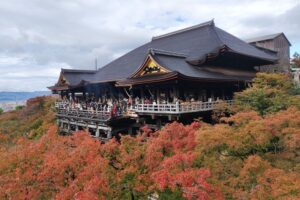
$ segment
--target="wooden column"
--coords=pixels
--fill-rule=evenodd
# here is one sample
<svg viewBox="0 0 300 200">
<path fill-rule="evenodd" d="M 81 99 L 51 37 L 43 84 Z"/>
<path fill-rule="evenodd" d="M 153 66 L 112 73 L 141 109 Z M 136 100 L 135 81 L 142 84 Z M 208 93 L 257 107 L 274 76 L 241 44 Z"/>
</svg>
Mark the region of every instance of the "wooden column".
<svg viewBox="0 0 300 200">
<path fill-rule="evenodd" d="M 178 100 L 179 96 L 179 92 L 178 87 L 174 86 L 173 87 L 174 98 L 175 96 Z"/>
<path fill-rule="evenodd" d="M 111 130 L 107 130 L 106 132 L 107 134 L 107 138 L 110 139 L 112 138 L 112 134 Z"/>
<path fill-rule="evenodd" d="M 68 122 L 68 132 L 70 132 L 70 122 Z"/>
<path fill-rule="evenodd" d="M 71 92 L 72 98 L 73 102 L 75 99 L 75 92 L 73 91 Z"/>
<path fill-rule="evenodd" d="M 225 98 L 225 93 L 223 88 L 222 90 L 222 100 L 226 99 Z"/>
<path fill-rule="evenodd" d="M 132 135 L 133 131 L 131 130 L 134 128 L 130 127 L 128 129 L 128 134 L 131 135 Z"/>
<path fill-rule="evenodd" d="M 156 103 L 159 104 L 160 102 L 160 90 L 158 89 L 156 89 Z"/>
<path fill-rule="evenodd" d="M 143 88 L 140 88 L 141 97 L 141 101 L 143 105 L 144 103 L 144 93 Z"/>
<path fill-rule="evenodd" d="M 95 137 L 99 137 L 100 135 L 100 131 L 98 127 L 98 125 L 96 128 Z"/>
</svg>

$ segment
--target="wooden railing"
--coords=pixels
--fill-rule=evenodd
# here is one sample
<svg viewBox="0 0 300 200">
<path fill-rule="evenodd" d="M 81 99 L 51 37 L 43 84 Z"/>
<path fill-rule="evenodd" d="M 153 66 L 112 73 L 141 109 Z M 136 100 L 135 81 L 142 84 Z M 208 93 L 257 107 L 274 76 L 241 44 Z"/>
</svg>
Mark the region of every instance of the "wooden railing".
<svg viewBox="0 0 300 200">
<path fill-rule="evenodd" d="M 57 101 L 56 103 L 55 101 L 55 106 L 57 113 L 58 116 L 67 117 L 74 117 L 84 119 L 91 119 L 103 121 L 107 121 L 111 119 L 112 115 L 112 113 L 109 109 L 105 110 L 101 109 L 102 110 L 94 110 L 84 109 L 72 108 L 70 107 L 68 102 L 66 101 Z M 119 115 L 116 112 L 115 116 Z"/>
<path fill-rule="evenodd" d="M 111 112 L 101 111 L 95 111 L 83 110 L 73 109 L 67 108 L 69 109 L 57 109 L 57 115 L 67 117 L 73 117 L 85 119 L 93 119 L 102 121 L 106 121 L 110 120 L 112 116 Z"/>
<path fill-rule="evenodd" d="M 205 111 L 209 111 L 215 109 L 217 105 L 222 104 L 220 103 L 225 103 L 230 106 L 233 104 L 233 100 L 225 100 L 227 101 L 222 101 L 202 102 L 185 103 L 179 104 L 180 103 L 171 104 L 155 104 L 157 105 L 151 104 L 139 104 L 132 106 L 131 110 L 137 113 L 150 113 L 171 114 L 178 114 L 189 113 Z"/>
<path fill-rule="evenodd" d="M 128 109 L 126 113 L 114 113 L 113 115 L 110 109 L 102 110 L 97 110 L 75 109 L 68 106 L 68 102 L 56 102 L 55 105 L 57 112 L 58 116 L 73 117 L 106 121 L 110 120 L 112 117 L 125 116 L 134 116 L 134 113 L 139 114 L 143 113 L 146 114 L 179 114 L 199 112 L 214 110 L 217 106 L 225 103 L 229 106 L 233 105 L 233 100 L 227 100 L 225 101 L 199 102 L 188 103 L 184 103 L 178 104 L 180 103 L 168 104 L 137 104 L 132 106 Z"/>
</svg>

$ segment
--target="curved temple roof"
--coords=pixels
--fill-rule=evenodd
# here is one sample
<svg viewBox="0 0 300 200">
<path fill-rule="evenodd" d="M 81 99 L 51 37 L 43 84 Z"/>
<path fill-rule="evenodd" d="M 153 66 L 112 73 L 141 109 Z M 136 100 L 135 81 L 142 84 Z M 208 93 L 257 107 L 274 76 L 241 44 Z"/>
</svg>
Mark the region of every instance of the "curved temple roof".
<svg viewBox="0 0 300 200">
<path fill-rule="evenodd" d="M 200 78 L 206 78 L 225 79 L 227 78 L 215 72 L 209 72 L 204 70 L 200 71 L 198 66 L 204 65 L 208 57 L 212 56 L 218 56 L 223 51 L 231 52 L 237 55 L 245 56 L 255 60 L 258 65 L 272 64 L 277 61 L 277 57 L 260 50 L 238 38 L 215 26 L 214 21 L 209 21 L 204 23 L 184 29 L 159 36 L 153 37 L 151 41 L 131 51 L 106 65 L 95 72 L 91 73 L 74 73 L 65 71 L 64 75 L 66 79 L 70 80 L 70 84 L 78 84 L 81 80 L 93 83 L 100 82 L 118 81 L 126 79 L 132 75 L 142 64 L 149 53 L 156 55 L 155 58 L 159 62 L 165 67 L 178 72 L 185 76 L 192 76 Z"/>
</svg>

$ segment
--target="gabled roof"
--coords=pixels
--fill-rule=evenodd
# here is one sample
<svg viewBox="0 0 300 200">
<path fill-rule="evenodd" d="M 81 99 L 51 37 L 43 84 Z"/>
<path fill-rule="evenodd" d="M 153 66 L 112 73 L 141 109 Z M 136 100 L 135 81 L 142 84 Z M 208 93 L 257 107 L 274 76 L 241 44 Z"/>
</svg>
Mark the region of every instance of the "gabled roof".
<svg viewBox="0 0 300 200">
<path fill-rule="evenodd" d="M 182 75 L 193 78 L 205 79 L 236 80 L 251 80 L 255 75 L 255 71 L 245 70 L 241 71 L 232 69 L 227 69 L 220 70 L 220 68 L 217 68 L 209 66 L 204 65 L 200 67 L 196 67 L 186 62 L 184 58 L 180 57 L 176 57 L 165 55 L 154 55 L 153 57 L 161 66 L 165 67 L 171 71 L 180 73 Z M 213 70 L 216 69 L 218 70 Z"/>
<path fill-rule="evenodd" d="M 209 21 L 201 24 L 184 29 L 159 36 L 153 37 L 151 42 L 145 44 L 131 51 L 101 68 L 93 77 L 93 82 L 101 81 L 115 81 L 128 78 L 132 74 L 140 67 L 150 50 L 155 50 L 161 52 L 168 52 L 175 55 L 181 55 L 187 57 L 183 59 L 191 64 L 203 64 L 208 55 L 217 54 L 225 47 L 229 51 L 256 59 L 261 62 L 270 64 L 276 62 L 277 57 L 260 50 L 238 38 L 230 34 L 215 26 L 213 21 Z M 183 62 L 185 66 L 188 64 Z"/>
<path fill-rule="evenodd" d="M 153 37 L 151 41 L 139 47 L 116 59 L 98 70 L 86 70 L 62 69 L 61 73 L 69 86 L 78 86 L 83 82 L 87 83 L 114 82 L 126 79 L 132 75 L 135 71 L 139 69 L 149 54 L 153 55 L 153 58 L 163 66 L 170 70 L 170 72 L 175 72 L 182 76 L 209 79 L 217 79 L 244 80 L 249 78 L 248 74 L 243 77 L 242 73 L 232 74 L 226 74 L 224 70 L 207 70 L 210 66 L 206 66 L 208 61 L 216 58 L 220 55 L 226 56 L 232 54 L 239 56 L 239 58 L 245 58 L 252 59 L 250 65 L 262 65 L 275 63 L 278 58 L 271 54 L 263 51 L 249 44 L 238 38 L 215 26 L 214 21 L 209 21 L 204 23 L 162 35 Z M 224 55 L 225 51 L 229 54 Z M 236 59 L 231 57 L 230 59 Z"/>
<path fill-rule="evenodd" d="M 155 51 L 150 51 L 151 57 L 158 65 L 168 69 L 168 72 L 159 74 L 154 74 L 139 76 L 134 76 L 117 82 L 117 86 L 123 86 L 134 85 L 153 82 L 165 81 L 177 78 L 181 78 L 193 80 L 198 80 L 214 81 L 218 80 L 227 81 L 235 81 L 242 80 L 247 81 L 252 79 L 255 75 L 255 70 L 243 70 L 243 71 L 235 69 L 222 69 L 214 67 L 204 65 L 200 67 L 196 67 L 190 64 L 186 61 L 184 56 L 173 55 L 172 52 L 162 52 L 157 50 Z M 142 69 L 143 65 L 134 73 L 135 74 Z"/>
<path fill-rule="evenodd" d="M 95 70 L 88 70 L 70 69 L 62 69 L 61 72 L 61 74 L 65 79 L 68 84 L 72 86 L 80 84 L 83 81 L 88 81 L 92 80 L 94 75 L 95 75 L 97 71 Z"/>
<path fill-rule="evenodd" d="M 291 44 L 283 32 L 279 33 L 277 33 L 273 34 L 265 35 L 253 38 L 246 39 L 245 41 L 248 43 L 253 43 L 262 41 L 271 40 L 275 39 L 276 38 L 281 35 L 283 35 L 285 39 L 286 39 L 290 46 L 291 46 Z"/>
</svg>

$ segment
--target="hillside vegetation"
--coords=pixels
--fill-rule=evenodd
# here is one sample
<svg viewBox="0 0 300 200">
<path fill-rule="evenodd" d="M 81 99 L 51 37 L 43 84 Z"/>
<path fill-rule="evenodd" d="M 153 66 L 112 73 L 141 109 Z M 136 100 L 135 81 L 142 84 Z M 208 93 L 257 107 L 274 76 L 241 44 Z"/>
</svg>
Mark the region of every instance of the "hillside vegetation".
<svg viewBox="0 0 300 200">
<path fill-rule="evenodd" d="M 221 108 L 215 113 L 215 119 L 217 123 L 213 125 L 201 122 L 195 122 L 187 126 L 175 122 L 154 133 L 145 126 L 137 137 L 123 136 L 120 141 L 110 140 L 107 144 L 102 144 L 84 132 L 78 132 L 71 136 L 59 136 L 54 121 L 54 116 L 50 106 L 53 100 L 44 97 L 31 100 L 26 107 L 21 110 L 0 115 L 0 199 L 146 199 L 150 196 L 164 199 L 300 199 L 300 99 L 289 78 L 285 75 L 263 74 L 258 74 L 253 86 L 240 93 L 236 94 L 234 108 Z"/>
<path fill-rule="evenodd" d="M 28 100 L 26 107 L 20 107 L 13 111 L 2 114 L 0 114 L 0 138 L 1 136 L 0 144 L 3 145 L 13 142 L 16 142 L 16 140 L 25 138 L 32 139 L 36 139 L 40 137 L 48 130 L 50 126 L 54 125 L 55 116 L 53 111 L 50 106 L 53 106 L 54 99 L 45 96 L 43 97 L 39 97 Z"/>
</svg>

